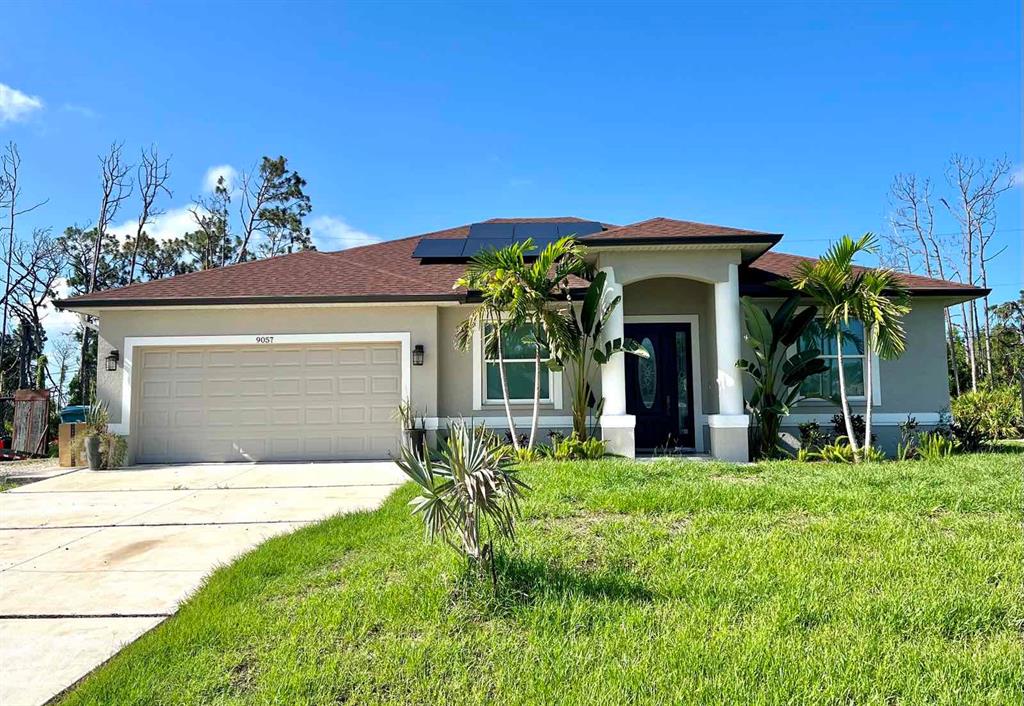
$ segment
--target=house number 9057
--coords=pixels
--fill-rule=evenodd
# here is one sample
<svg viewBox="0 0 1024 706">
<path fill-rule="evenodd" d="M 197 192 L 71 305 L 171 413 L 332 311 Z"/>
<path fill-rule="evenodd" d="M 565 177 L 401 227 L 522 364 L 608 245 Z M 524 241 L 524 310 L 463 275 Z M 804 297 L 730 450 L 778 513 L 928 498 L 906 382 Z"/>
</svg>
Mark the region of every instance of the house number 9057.
<svg viewBox="0 0 1024 706">
<path fill-rule="evenodd" d="M 272 336 L 256 336 L 256 342 L 266 344 L 273 343 L 274 337 Z"/>
</svg>

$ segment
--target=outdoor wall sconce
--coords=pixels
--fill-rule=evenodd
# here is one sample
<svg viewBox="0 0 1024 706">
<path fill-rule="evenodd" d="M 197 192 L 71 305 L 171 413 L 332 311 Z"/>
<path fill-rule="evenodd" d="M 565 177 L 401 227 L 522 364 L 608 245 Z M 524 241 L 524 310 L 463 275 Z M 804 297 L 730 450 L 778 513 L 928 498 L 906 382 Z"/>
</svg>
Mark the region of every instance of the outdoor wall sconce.
<svg viewBox="0 0 1024 706">
<path fill-rule="evenodd" d="M 114 349 L 105 357 L 105 371 L 116 371 L 118 366 L 119 354 L 118 350 Z"/>
<path fill-rule="evenodd" d="M 424 362 L 424 347 L 421 343 L 414 346 L 412 353 L 412 365 L 417 366 L 422 366 Z"/>
</svg>

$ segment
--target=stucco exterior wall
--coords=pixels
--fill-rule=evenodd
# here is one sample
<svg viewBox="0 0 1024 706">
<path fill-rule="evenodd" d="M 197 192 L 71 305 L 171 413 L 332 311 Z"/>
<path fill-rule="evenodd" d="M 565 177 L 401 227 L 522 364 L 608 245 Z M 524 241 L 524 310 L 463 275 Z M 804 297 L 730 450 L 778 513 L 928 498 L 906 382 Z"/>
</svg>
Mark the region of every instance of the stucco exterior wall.
<svg viewBox="0 0 1024 706">
<path fill-rule="evenodd" d="M 438 342 L 436 347 L 438 360 L 439 379 L 436 409 L 436 415 L 442 419 L 460 417 L 491 420 L 499 426 L 506 426 L 504 405 L 500 403 L 484 403 L 481 409 L 475 411 L 473 401 L 473 381 L 474 369 L 473 352 L 456 350 L 453 340 L 457 325 L 471 313 L 472 307 L 468 306 L 440 307 L 437 331 Z M 561 385 L 562 393 L 562 406 L 557 406 L 553 403 L 541 403 L 540 414 L 548 425 L 555 418 L 567 417 L 571 415 L 567 389 L 562 375 Z M 532 415 L 532 404 L 515 404 L 512 413 L 517 417 Z"/>
<path fill-rule="evenodd" d="M 879 400 L 873 408 L 875 414 L 905 413 L 935 414 L 948 409 L 950 402 L 947 374 L 943 302 L 925 298 L 918 298 L 911 301 L 912 310 L 904 319 L 906 335 L 906 351 L 900 358 L 893 360 L 878 360 Z M 805 400 L 794 407 L 793 414 L 834 414 L 839 408 L 830 402 L 818 400 Z M 766 300 L 763 305 L 772 312 L 778 307 L 779 301 Z M 749 378 L 744 378 L 745 396 L 749 396 L 752 386 Z M 864 413 L 864 401 L 854 403 L 855 413 Z M 753 356 L 749 346 L 744 345 L 744 356 Z"/>
</svg>

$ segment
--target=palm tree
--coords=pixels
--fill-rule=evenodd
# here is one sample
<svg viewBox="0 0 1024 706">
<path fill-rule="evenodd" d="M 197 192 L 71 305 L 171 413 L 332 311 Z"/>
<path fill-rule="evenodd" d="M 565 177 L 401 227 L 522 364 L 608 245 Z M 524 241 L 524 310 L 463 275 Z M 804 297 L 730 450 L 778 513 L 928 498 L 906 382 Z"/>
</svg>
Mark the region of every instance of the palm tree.
<svg viewBox="0 0 1024 706">
<path fill-rule="evenodd" d="M 482 250 L 471 259 L 463 276 L 455 282 L 454 288 L 462 287 L 480 293 L 481 304 L 455 328 L 454 345 L 459 350 L 466 351 L 471 349 L 476 330 L 482 330 L 484 351 L 494 351 L 497 362 L 505 411 L 513 446 L 516 451 L 520 450 L 519 440 L 510 405 L 502 339 L 510 331 L 523 324 L 527 319 L 527 304 L 520 274 L 525 266 L 525 253 L 534 247 L 529 239 L 498 250 L 491 248 Z"/>
<path fill-rule="evenodd" d="M 564 339 L 567 322 L 566 314 L 551 306 L 551 302 L 562 296 L 568 296 L 572 276 L 586 274 L 587 266 L 583 258 L 585 250 L 571 235 L 548 244 L 532 263 L 523 266 L 518 273 L 526 303 L 526 313 L 533 331 L 533 343 L 535 351 L 535 373 L 531 429 L 527 449 L 532 450 L 535 445 L 539 421 L 539 405 L 542 373 L 541 354 L 543 348 L 550 347 L 550 342 Z"/>
<path fill-rule="evenodd" d="M 872 430 L 873 354 L 883 359 L 891 359 L 901 356 L 905 349 L 905 334 L 901 318 L 910 311 L 908 291 L 894 271 L 890 269 L 872 269 L 864 273 L 856 299 L 857 317 L 863 324 L 866 373 L 865 390 L 866 401 L 864 450 L 866 457 L 870 458 Z"/>
<path fill-rule="evenodd" d="M 857 254 L 874 252 L 876 244 L 875 235 L 867 232 L 856 241 L 846 235 L 830 246 L 825 255 L 814 262 L 801 262 L 792 281 L 793 287 L 809 296 L 819 306 L 826 331 L 835 338 L 840 394 L 840 404 L 848 439 L 856 461 L 860 460 L 860 448 L 854 432 L 847 391 L 843 357 L 843 327 L 857 311 L 856 302 L 863 274 L 853 269 L 853 259 Z"/>
<path fill-rule="evenodd" d="M 860 461 L 861 449 L 853 429 L 843 363 L 844 326 L 852 319 L 860 321 L 864 326 L 865 388 L 866 405 L 864 451 L 870 453 L 873 382 L 873 353 L 885 358 L 899 357 L 905 348 L 905 337 L 901 319 L 909 310 L 907 291 L 893 270 L 853 268 L 853 258 L 860 254 L 874 254 L 877 250 L 877 238 L 870 232 L 855 240 L 846 235 L 831 245 L 824 256 L 813 262 L 800 263 L 792 286 L 808 295 L 820 307 L 826 332 L 835 337 L 841 406 L 848 438 L 855 460 Z"/>
</svg>

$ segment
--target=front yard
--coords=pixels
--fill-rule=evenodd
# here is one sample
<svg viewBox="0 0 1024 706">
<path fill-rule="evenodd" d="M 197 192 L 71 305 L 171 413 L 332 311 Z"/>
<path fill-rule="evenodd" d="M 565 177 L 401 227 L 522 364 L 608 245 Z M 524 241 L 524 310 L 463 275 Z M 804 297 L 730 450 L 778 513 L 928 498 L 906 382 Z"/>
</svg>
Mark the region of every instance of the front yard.
<svg viewBox="0 0 1024 706">
<path fill-rule="evenodd" d="M 692 461 L 539 463 L 525 471 L 534 490 L 525 505 L 519 544 L 501 563 L 502 584 L 496 598 L 461 581 L 462 565 L 451 552 L 423 542 L 421 525 L 405 505 L 415 492 L 407 485 L 375 512 L 336 518 L 267 543 L 216 574 L 179 613 L 96 672 L 65 700 L 70 704 L 403 704 L 848 703 L 1021 703 L 1024 680 L 1024 542 L 1021 534 L 1022 448 L 1003 448 L 1003 452 L 957 457 L 942 462 L 847 466 L 778 462 L 746 468 Z"/>
</svg>

